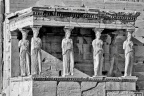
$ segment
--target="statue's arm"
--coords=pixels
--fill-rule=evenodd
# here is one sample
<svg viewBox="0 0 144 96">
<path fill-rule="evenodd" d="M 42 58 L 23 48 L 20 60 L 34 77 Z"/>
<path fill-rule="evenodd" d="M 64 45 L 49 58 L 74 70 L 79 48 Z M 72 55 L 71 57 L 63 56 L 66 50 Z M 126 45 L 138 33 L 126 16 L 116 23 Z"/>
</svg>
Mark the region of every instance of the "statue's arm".
<svg viewBox="0 0 144 96">
<path fill-rule="evenodd" d="M 102 40 L 101 39 L 101 44 L 103 47 L 104 44 Z"/>
<path fill-rule="evenodd" d="M 34 49 L 33 38 L 31 40 L 31 54 L 33 49 Z"/>
<path fill-rule="evenodd" d="M 72 50 L 73 48 L 73 40 L 71 38 Z"/>
<path fill-rule="evenodd" d="M 40 48 L 42 48 L 42 41 L 39 37 L 40 43 Z"/>
<path fill-rule="evenodd" d="M 125 49 L 126 45 L 126 41 L 124 41 L 123 45 L 123 49 Z"/>
<path fill-rule="evenodd" d="M 27 45 L 29 51 L 29 41 L 27 39 Z"/>
<path fill-rule="evenodd" d="M 132 41 L 131 46 L 133 49 L 133 45 L 134 45 Z"/>
<path fill-rule="evenodd" d="M 18 46 L 20 49 L 21 45 L 21 39 L 18 43 Z"/>
<path fill-rule="evenodd" d="M 94 39 L 92 42 L 93 51 L 93 55 L 94 57 L 95 50 L 94 43 Z"/>
<path fill-rule="evenodd" d="M 64 38 L 62 41 L 61 49 L 62 47 L 62 54 L 64 54 Z"/>
<path fill-rule="evenodd" d="M 64 38 L 62 41 L 61 47 L 63 50 L 64 44 Z"/>
<path fill-rule="evenodd" d="M 94 41 L 93 39 L 92 43 L 93 51 L 94 49 Z"/>
</svg>

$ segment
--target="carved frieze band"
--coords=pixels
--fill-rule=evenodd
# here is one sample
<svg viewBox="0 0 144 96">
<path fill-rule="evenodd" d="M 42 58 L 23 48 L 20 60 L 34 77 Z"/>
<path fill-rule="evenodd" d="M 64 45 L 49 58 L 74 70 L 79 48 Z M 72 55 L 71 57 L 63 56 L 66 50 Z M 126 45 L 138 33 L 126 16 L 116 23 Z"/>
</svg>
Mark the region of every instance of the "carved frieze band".
<svg viewBox="0 0 144 96">
<path fill-rule="evenodd" d="M 33 80 L 36 81 L 77 81 L 75 82 L 82 81 L 86 81 L 99 82 L 110 82 L 108 81 L 115 82 L 136 82 L 137 80 L 137 78 L 133 79 L 119 78 L 115 77 L 117 78 L 107 78 L 103 77 L 99 78 L 100 77 L 94 78 L 67 78 L 69 77 L 65 78 L 61 77 L 56 78 L 52 77 L 48 78 L 50 77 L 33 77 Z"/>
</svg>

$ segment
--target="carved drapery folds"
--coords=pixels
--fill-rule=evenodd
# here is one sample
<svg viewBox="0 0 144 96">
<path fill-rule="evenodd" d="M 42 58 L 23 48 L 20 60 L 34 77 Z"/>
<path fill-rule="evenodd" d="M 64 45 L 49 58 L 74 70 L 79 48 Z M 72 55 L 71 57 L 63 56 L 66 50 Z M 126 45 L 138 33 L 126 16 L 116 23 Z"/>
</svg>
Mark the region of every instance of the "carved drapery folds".
<svg viewBox="0 0 144 96">
<path fill-rule="evenodd" d="M 101 37 L 101 33 L 103 30 L 104 29 L 100 29 L 94 28 L 93 30 L 95 33 L 96 37 L 97 38 L 92 41 L 93 51 L 93 57 L 94 61 L 93 59 L 94 63 L 94 77 L 97 76 L 101 76 L 102 74 L 103 59 L 103 47 L 102 49 L 103 41 L 99 38 Z"/>
<path fill-rule="evenodd" d="M 63 77 L 65 77 L 67 75 L 73 75 L 74 61 L 74 56 L 73 47 L 73 43 L 72 39 L 70 39 L 71 32 L 73 28 L 69 27 L 65 26 L 67 27 L 64 27 L 65 35 L 65 37 L 62 41 L 62 48 L 63 62 Z"/>
<path fill-rule="evenodd" d="M 26 76 L 30 75 L 30 60 L 29 45 L 29 41 L 27 40 L 27 36 L 29 31 L 24 29 L 18 29 L 21 31 L 22 35 L 22 39 L 19 41 L 18 46 L 20 49 L 20 55 L 19 53 L 20 59 L 20 68 L 21 76 Z"/>
<path fill-rule="evenodd" d="M 134 31 L 134 29 L 127 29 L 128 34 L 127 32 L 127 38 L 124 42 L 123 44 L 123 48 L 125 52 L 125 70 L 124 77 L 127 76 L 131 76 L 132 75 L 133 61 L 134 57 L 132 56 L 134 56 L 133 43 L 131 39 L 132 38 L 132 34 Z"/>
<path fill-rule="evenodd" d="M 38 75 L 39 73 L 39 76 L 42 70 L 41 64 L 42 62 L 41 57 L 42 59 L 41 49 L 42 43 L 40 38 L 38 37 L 39 31 L 41 27 L 42 26 L 31 26 L 33 32 L 33 36 L 31 40 L 31 74 L 33 75 L 37 74 Z"/>
</svg>

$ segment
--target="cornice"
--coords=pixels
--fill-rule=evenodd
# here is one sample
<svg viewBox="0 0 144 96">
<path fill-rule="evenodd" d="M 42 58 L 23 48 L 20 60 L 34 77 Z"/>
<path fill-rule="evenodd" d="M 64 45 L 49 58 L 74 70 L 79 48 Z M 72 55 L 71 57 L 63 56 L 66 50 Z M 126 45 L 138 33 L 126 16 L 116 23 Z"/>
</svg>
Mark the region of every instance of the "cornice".
<svg viewBox="0 0 144 96">
<path fill-rule="evenodd" d="M 117 12 L 113 10 L 104 10 L 96 9 L 80 8 L 71 8 L 67 7 L 69 8 L 63 7 L 51 8 L 45 7 L 34 7 L 30 8 L 13 13 L 12 14 L 14 15 L 10 15 L 6 17 L 10 20 L 12 20 L 16 18 L 20 18 L 24 17 L 23 18 L 31 15 L 37 17 L 43 17 L 54 16 L 63 18 L 64 17 L 81 18 L 97 20 L 104 20 L 102 21 L 109 20 L 120 20 L 122 22 L 135 22 L 135 21 L 140 14 L 140 12 L 132 11 L 124 12 L 126 11 L 119 11 Z"/>
</svg>

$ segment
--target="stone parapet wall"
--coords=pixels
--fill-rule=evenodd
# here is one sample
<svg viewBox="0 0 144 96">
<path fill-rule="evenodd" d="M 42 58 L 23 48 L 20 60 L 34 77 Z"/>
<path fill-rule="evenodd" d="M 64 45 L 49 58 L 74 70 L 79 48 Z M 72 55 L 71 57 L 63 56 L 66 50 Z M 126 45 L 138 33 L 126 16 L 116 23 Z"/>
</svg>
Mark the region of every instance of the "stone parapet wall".
<svg viewBox="0 0 144 96">
<path fill-rule="evenodd" d="M 11 87 L 10 96 L 119 96 L 123 95 L 125 96 L 134 95 L 136 90 L 136 78 L 124 78 L 118 77 L 120 78 L 111 77 L 105 78 L 105 77 L 87 78 L 74 78 L 68 77 L 64 78 L 60 77 L 53 78 L 55 77 L 50 78 L 32 77 L 20 77 L 16 78 L 12 78 L 11 81 Z"/>
<path fill-rule="evenodd" d="M 29 79 L 21 77 L 19 78 L 17 78 L 17 80 L 19 79 L 21 81 L 15 81 L 16 79 L 15 77 L 15 79 L 11 81 L 10 86 L 10 96 L 33 96 L 32 93 L 33 86 L 32 88 L 33 85 L 31 84 L 33 83 L 32 80 L 31 80 L 28 78 Z"/>
<path fill-rule="evenodd" d="M 85 6 L 97 8 L 108 9 L 112 9 L 116 10 L 114 9 L 126 10 L 130 10 L 143 11 L 144 7 L 143 8 L 144 3 L 143 3 L 144 1 L 136 2 L 130 2 L 132 1 L 127 2 L 119 1 L 115 0 L 117 1 L 105 0 L 63 0 L 64 4 L 67 6 L 82 6 L 84 4 Z M 55 0 L 55 2 L 48 0 L 10 0 L 10 13 L 13 12 L 21 10 L 27 8 L 35 6 L 46 6 L 50 4 L 48 3 L 53 3 L 51 4 L 58 2 L 59 2 L 63 3 L 59 0 Z"/>
</svg>

